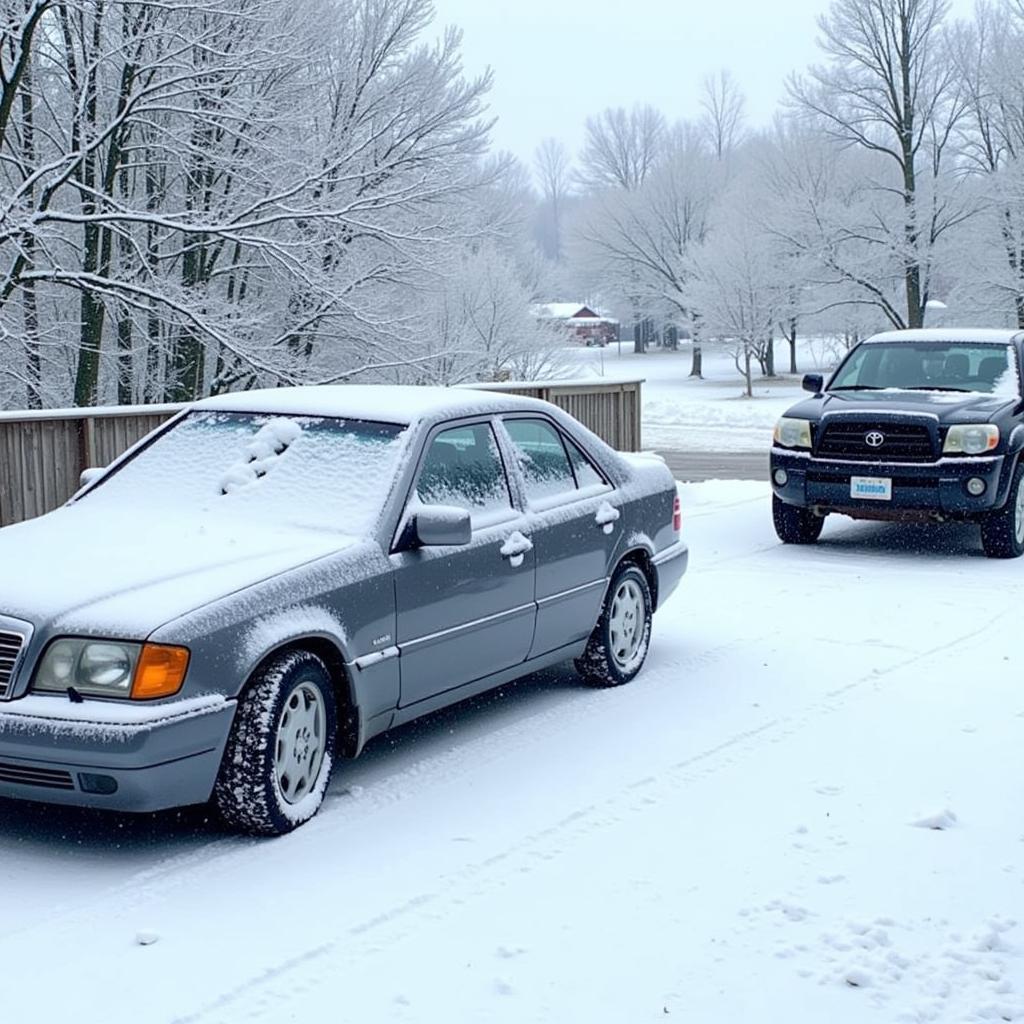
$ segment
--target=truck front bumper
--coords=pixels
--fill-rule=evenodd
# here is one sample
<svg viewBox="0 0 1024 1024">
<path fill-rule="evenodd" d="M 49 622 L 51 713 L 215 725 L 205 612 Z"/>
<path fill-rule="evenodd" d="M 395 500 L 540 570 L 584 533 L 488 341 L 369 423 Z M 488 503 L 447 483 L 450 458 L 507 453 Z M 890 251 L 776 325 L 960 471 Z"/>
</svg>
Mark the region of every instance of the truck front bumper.
<svg viewBox="0 0 1024 1024">
<path fill-rule="evenodd" d="M 91 700 L 75 704 L 62 697 L 32 695 L 0 704 L 0 797 L 139 812 L 205 802 L 211 795 L 234 714 L 235 702 L 221 697 L 202 697 L 151 705 L 137 705 Z"/>
<path fill-rule="evenodd" d="M 1003 455 L 954 458 L 942 458 L 932 463 L 862 462 L 816 458 L 807 453 L 772 447 L 770 461 L 771 479 L 774 495 L 788 504 L 814 508 L 821 512 L 838 512 L 855 517 L 883 519 L 919 518 L 972 519 L 1005 504 L 1014 463 Z M 851 477 L 883 478 L 891 481 L 891 499 L 885 500 L 851 497 Z M 980 495 L 972 495 L 967 488 L 967 481 L 981 479 L 985 487 Z"/>
</svg>

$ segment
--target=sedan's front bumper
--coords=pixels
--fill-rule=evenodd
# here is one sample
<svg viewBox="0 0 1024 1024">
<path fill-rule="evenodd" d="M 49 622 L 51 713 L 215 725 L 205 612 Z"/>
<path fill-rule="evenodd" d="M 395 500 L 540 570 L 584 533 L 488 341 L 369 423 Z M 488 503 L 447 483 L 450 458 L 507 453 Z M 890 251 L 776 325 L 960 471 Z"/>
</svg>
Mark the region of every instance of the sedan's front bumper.
<svg viewBox="0 0 1024 1024">
<path fill-rule="evenodd" d="M 867 462 L 816 458 L 807 453 L 772 447 L 770 464 L 772 486 L 775 494 L 788 504 L 857 516 L 895 519 L 916 516 L 969 519 L 1005 504 L 1011 474 L 1012 465 L 1003 455 L 953 458 L 943 458 L 931 463 Z M 891 498 L 887 501 L 851 497 L 851 477 L 887 478 L 892 484 Z M 966 481 L 978 477 L 986 483 L 983 493 L 976 496 L 967 492 Z M 785 471 L 785 482 L 780 485 L 775 477 L 778 470 Z"/>
<path fill-rule="evenodd" d="M 235 702 L 221 697 L 202 697 L 151 705 L 137 705 L 91 700 L 73 704 L 65 698 L 36 695 L 0 704 L 0 796 L 29 800 L 131 811 L 150 811 L 207 801 L 211 794 L 233 718 Z"/>
</svg>

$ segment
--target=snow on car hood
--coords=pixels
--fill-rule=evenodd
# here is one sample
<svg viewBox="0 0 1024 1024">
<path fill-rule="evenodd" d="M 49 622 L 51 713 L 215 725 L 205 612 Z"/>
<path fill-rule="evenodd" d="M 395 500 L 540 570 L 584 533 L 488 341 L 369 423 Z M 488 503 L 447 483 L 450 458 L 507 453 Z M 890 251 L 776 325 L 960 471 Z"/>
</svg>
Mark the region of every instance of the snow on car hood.
<svg viewBox="0 0 1024 1024">
<path fill-rule="evenodd" d="M 813 419 L 822 414 L 841 412 L 875 414 L 895 413 L 936 415 L 944 423 L 985 421 L 1013 403 L 1014 399 L 1005 395 L 980 392 L 934 391 L 884 389 L 875 391 L 827 392 L 823 395 L 805 399 L 789 409 L 786 415 Z"/>
<path fill-rule="evenodd" d="M 78 632 L 128 639 L 142 639 L 162 624 L 217 599 L 305 563 L 339 551 L 357 540 L 334 531 L 285 524 L 249 523 L 225 514 L 154 516 L 148 508 L 121 510 L 102 502 L 94 508 L 84 503 L 63 508 L 45 516 L 0 530 L 0 560 L 6 569 L 0 581 L 0 612 L 61 632 Z"/>
</svg>

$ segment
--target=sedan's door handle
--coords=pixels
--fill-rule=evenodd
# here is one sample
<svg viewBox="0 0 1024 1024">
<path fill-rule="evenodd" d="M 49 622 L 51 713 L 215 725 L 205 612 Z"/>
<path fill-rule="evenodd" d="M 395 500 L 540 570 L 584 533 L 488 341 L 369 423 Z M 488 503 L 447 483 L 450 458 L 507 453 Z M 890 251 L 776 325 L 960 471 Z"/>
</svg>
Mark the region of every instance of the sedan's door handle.
<svg viewBox="0 0 1024 1024">
<path fill-rule="evenodd" d="M 500 549 L 501 556 L 509 561 L 510 565 L 515 568 L 519 567 L 523 562 L 526 554 L 533 549 L 532 541 L 516 529 L 507 537 Z"/>
<path fill-rule="evenodd" d="M 621 513 L 608 502 L 604 501 L 599 507 L 595 515 L 595 523 L 606 534 L 612 534 L 615 522 L 620 518 Z"/>
</svg>

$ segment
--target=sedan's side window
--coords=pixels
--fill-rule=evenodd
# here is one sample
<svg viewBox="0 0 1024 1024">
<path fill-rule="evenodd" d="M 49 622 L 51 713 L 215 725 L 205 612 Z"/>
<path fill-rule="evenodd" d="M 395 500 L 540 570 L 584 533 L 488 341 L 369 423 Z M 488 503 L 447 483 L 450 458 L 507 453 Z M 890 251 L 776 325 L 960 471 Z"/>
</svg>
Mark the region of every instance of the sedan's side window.
<svg viewBox="0 0 1024 1024">
<path fill-rule="evenodd" d="M 570 463 L 559 432 L 544 420 L 514 418 L 505 420 L 504 425 L 514 445 L 524 477 L 527 497 L 533 500 L 538 500 L 572 492 L 576 489 L 576 483 Z"/>
<path fill-rule="evenodd" d="M 489 512 L 511 508 L 511 500 L 507 479 L 492 429 L 487 423 L 445 429 L 434 437 L 424 457 L 417 483 L 416 491 L 419 501 L 424 504 L 452 505 L 468 509 L 472 513 Z"/>
<path fill-rule="evenodd" d="M 582 451 L 567 435 L 564 440 L 568 450 L 578 487 L 583 489 L 604 484 L 605 480 Z"/>
</svg>

